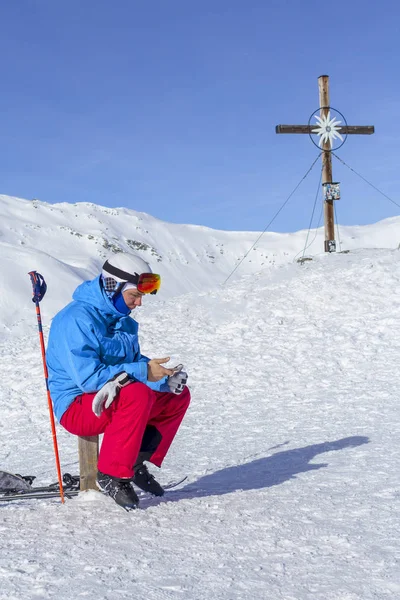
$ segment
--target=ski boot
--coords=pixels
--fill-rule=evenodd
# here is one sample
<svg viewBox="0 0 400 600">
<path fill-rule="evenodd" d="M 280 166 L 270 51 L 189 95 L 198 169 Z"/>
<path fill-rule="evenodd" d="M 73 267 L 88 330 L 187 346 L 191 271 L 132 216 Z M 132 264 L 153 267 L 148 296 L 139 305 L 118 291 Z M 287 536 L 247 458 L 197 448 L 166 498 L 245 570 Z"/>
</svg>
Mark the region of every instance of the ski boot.
<svg viewBox="0 0 400 600">
<path fill-rule="evenodd" d="M 131 484 L 132 479 L 123 479 L 110 476 L 98 471 L 96 483 L 100 490 L 111 497 L 119 505 L 128 511 L 132 510 L 138 507 L 139 503 L 139 499 Z"/>
<path fill-rule="evenodd" d="M 156 496 L 164 496 L 164 490 L 161 485 L 157 482 L 155 478 L 148 470 L 146 465 L 144 465 L 144 460 L 149 459 L 152 453 L 145 452 L 141 452 L 138 456 L 136 464 L 134 466 L 134 475 L 132 480 L 134 484 L 142 490 L 146 492 L 150 493 Z"/>
</svg>

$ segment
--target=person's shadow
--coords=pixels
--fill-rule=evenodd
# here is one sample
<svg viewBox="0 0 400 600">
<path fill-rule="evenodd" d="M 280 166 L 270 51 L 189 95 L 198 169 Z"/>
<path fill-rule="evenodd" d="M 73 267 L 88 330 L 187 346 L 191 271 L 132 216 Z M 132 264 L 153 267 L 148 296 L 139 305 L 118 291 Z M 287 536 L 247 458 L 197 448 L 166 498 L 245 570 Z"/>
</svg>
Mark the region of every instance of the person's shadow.
<svg viewBox="0 0 400 600">
<path fill-rule="evenodd" d="M 352 448 L 368 443 L 370 438 L 363 436 L 353 436 L 334 441 L 312 445 L 301 448 L 278 452 L 271 456 L 259 459 L 243 464 L 226 468 L 204 476 L 180 489 L 168 491 L 163 498 L 151 498 L 143 507 L 156 505 L 162 502 L 176 502 L 180 500 L 226 494 L 240 490 L 252 490 L 266 488 L 281 484 L 285 481 L 295 478 L 296 474 L 319 469 L 328 466 L 328 463 L 309 463 L 318 454 Z"/>
</svg>

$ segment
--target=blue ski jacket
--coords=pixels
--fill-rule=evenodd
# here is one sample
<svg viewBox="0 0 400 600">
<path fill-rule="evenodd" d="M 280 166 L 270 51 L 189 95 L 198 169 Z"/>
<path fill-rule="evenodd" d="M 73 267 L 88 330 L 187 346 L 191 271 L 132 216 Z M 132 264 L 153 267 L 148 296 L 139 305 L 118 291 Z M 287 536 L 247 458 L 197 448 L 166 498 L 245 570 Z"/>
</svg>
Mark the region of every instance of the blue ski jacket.
<svg viewBox="0 0 400 600">
<path fill-rule="evenodd" d="M 84 282 L 75 290 L 72 301 L 54 317 L 51 325 L 46 356 L 49 378 L 49 387 L 56 417 L 60 421 L 64 413 L 75 398 L 83 393 L 92 393 L 97 391 L 108 381 L 124 370 L 133 379 L 146 384 L 155 391 L 169 391 L 166 377 L 155 383 L 147 381 L 147 364 L 150 359 L 141 354 L 138 339 L 138 323 L 129 316 L 124 315 L 117 310 L 104 291 L 99 276 L 93 280 Z"/>
</svg>

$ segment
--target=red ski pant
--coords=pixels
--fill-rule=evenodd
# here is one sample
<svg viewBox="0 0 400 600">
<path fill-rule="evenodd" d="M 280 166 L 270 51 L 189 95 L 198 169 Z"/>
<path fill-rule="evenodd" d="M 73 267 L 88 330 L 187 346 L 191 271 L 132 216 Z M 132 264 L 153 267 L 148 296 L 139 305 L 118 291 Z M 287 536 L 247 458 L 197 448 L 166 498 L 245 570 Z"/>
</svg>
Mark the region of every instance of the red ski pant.
<svg viewBox="0 0 400 600">
<path fill-rule="evenodd" d="M 133 467 L 139 453 L 146 426 L 151 425 L 155 427 L 162 436 L 161 441 L 149 461 L 160 467 L 189 405 L 190 399 L 190 392 L 186 386 L 180 395 L 156 392 L 143 383 L 135 382 L 122 388 L 110 407 L 102 412 L 101 416 L 97 417 L 92 410 L 92 403 L 95 393 L 81 395 L 76 398 L 61 418 L 61 425 L 70 433 L 81 436 L 89 436 L 104 434 L 99 454 L 98 469 L 105 474 L 120 478 L 129 478 L 133 476 Z"/>
</svg>

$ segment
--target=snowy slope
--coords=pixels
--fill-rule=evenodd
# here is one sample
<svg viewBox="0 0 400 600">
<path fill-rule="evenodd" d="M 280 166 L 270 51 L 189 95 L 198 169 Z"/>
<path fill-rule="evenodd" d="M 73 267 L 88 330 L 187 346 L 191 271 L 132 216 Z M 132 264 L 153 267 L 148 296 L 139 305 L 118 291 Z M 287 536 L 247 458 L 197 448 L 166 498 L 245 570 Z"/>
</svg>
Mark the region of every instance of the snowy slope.
<svg viewBox="0 0 400 600">
<path fill-rule="evenodd" d="M 82 495 L 63 506 L 56 500 L 0 505 L 0 600 L 59 598 L 165 600 L 169 599 L 362 600 L 396 600 L 400 597 L 399 466 L 400 459 L 398 406 L 400 343 L 400 253 L 397 249 L 399 220 L 392 219 L 375 227 L 349 230 L 354 236 L 391 249 L 363 249 L 344 254 L 318 256 L 303 265 L 287 262 L 218 287 L 217 276 L 204 291 L 159 300 L 147 299 L 139 315 L 143 351 L 152 357 L 170 354 L 187 365 L 193 402 L 158 478 L 164 482 L 186 473 L 190 476 L 181 490 L 171 491 L 163 500 L 143 498 L 142 510 L 127 515 L 109 499 L 95 492 Z M 0 464 L 11 471 L 38 474 L 41 483 L 56 479 L 36 327 L 31 302 L 21 331 L 0 339 L 1 392 L 0 397 Z M 90 269 L 80 255 L 73 235 L 69 254 L 60 234 L 34 256 L 33 237 L 29 243 L 32 256 L 41 257 L 37 267 L 56 277 L 56 265 L 61 264 L 69 286 L 97 265 L 100 257 L 85 240 Z M 189 259 L 207 239 L 207 230 L 192 227 L 181 252 L 190 265 L 171 258 L 171 275 L 186 272 L 191 282 L 213 272 L 205 260 Z M 58 427 L 63 471 L 77 473 L 77 440 Z M 297 236 L 271 236 L 264 243 L 280 245 L 280 253 L 295 254 L 301 245 Z M 234 259 L 235 233 L 211 232 L 215 239 L 230 241 L 230 259 Z M 2 223 L 14 268 L 19 264 L 8 228 L 9 220 Z M 162 223 L 156 251 L 165 252 L 164 233 L 174 226 Z M 14 299 L 19 312 L 28 302 L 21 287 Z M 15 226 L 21 236 L 24 220 L 12 211 Z M 69 210 L 93 213 L 104 210 L 79 206 Z M 2 292 L 0 306 L 5 315 L 11 312 Z M 15 281 L 21 281 L 29 262 L 29 251 L 21 274 L 15 275 Z M 46 216 L 61 207 L 40 207 Z M 63 295 L 56 302 L 49 298 L 49 315 Z M 227 273 L 227 264 L 219 267 L 218 276 Z M 118 222 L 135 217 L 127 211 Z M 190 230 L 180 225 L 183 239 Z"/>
<path fill-rule="evenodd" d="M 68 204 L 50 204 L 36 200 L 31 201 L 0 195 L 0 249 L 2 261 L 2 276 L 0 280 L 0 313 L 1 317 L 0 336 L 5 333 L 23 334 L 25 322 L 31 320 L 31 305 L 26 301 L 32 293 L 27 271 L 36 270 L 44 275 L 50 290 L 42 309 L 45 320 L 49 319 L 69 300 L 78 283 L 96 276 L 106 257 L 114 252 L 134 250 L 150 263 L 153 269 L 163 276 L 163 284 L 158 299 L 162 300 L 185 293 L 218 287 L 223 283 L 258 238 L 260 233 L 220 231 L 198 226 L 166 223 L 146 214 L 124 208 L 112 209 L 88 203 Z M 293 234 L 265 233 L 229 281 L 235 281 L 247 274 L 289 263 L 303 254 L 308 232 L 300 231 Z M 339 235 L 342 250 L 358 248 L 397 248 L 400 241 L 400 216 L 371 226 L 340 228 Z M 309 232 L 307 255 L 320 254 L 323 249 L 323 228 Z M 260 222 L 260 230 L 266 225 Z"/>
</svg>

